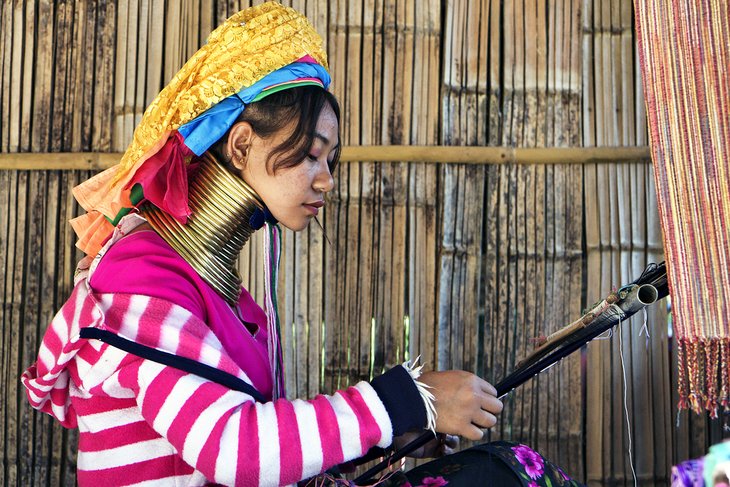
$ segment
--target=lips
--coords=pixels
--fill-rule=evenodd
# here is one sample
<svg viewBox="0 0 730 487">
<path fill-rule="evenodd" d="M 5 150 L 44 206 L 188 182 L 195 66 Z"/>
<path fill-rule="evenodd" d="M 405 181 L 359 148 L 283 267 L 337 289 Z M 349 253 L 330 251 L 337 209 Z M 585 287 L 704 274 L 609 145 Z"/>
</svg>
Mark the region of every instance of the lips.
<svg viewBox="0 0 730 487">
<path fill-rule="evenodd" d="M 308 210 L 315 216 L 317 216 L 319 212 L 319 209 L 325 205 L 324 201 L 319 200 L 321 201 L 317 201 L 304 204 L 303 206 Z"/>
</svg>

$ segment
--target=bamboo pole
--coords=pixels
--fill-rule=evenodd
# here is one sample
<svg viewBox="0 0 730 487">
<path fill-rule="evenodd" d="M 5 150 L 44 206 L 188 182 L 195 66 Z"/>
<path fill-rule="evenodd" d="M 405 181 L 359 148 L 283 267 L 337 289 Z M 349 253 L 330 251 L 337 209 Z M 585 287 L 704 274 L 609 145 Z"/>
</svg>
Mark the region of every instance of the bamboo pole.
<svg viewBox="0 0 730 487">
<path fill-rule="evenodd" d="M 133 88 L 128 85 L 128 78 L 134 75 L 135 70 L 130 68 L 136 64 L 130 47 L 136 46 L 136 31 L 133 30 L 136 25 L 137 16 L 131 17 L 134 21 L 130 22 L 130 15 L 132 11 L 128 0 L 119 0 L 119 15 L 117 15 L 116 38 L 115 73 L 125 73 L 124 77 L 120 75 L 114 77 L 114 100 L 112 125 L 113 123 L 113 150 L 122 152 L 129 142 L 131 131 L 125 125 L 131 122 L 125 114 L 132 109 L 127 104 L 127 91 Z M 127 57 L 132 53 L 132 58 L 129 66 Z M 133 0 L 132 5 L 136 6 L 137 2 Z"/>
<path fill-rule="evenodd" d="M 528 354 L 532 344 L 531 340 L 539 334 L 538 310 L 541 297 L 545 292 L 541 289 L 544 260 L 542 254 L 544 238 L 539 242 L 543 227 L 545 168 L 532 165 L 523 165 L 519 168 L 518 183 L 518 199 L 522 208 L 518 213 L 522 219 L 518 226 L 522 249 L 518 255 L 522 263 L 518 284 L 521 294 L 518 315 L 518 322 L 523 334 L 518 345 L 518 356 L 523 357 Z M 538 2 L 532 3 L 526 2 L 523 8 L 522 34 L 518 38 L 524 39 L 523 68 L 524 75 L 522 79 L 524 102 L 522 147 L 545 147 L 546 112 L 545 107 L 547 72 L 546 57 L 539 54 L 547 51 L 546 41 L 548 25 L 546 20 L 545 3 Z M 540 382 L 565 371 L 562 367 L 557 371 L 548 371 L 547 376 L 531 382 L 523 392 L 523 402 L 521 406 L 521 419 L 522 437 L 543 451 L 545 456 L 559 460 L 558 447 L 563 420 L 558 408 L 548 408 L 548 416 L 537 416 Z M 538 440 L 538 435 L 547 431 L 546 443 L 541 444 Z M 549 391 L 554 394 L 562 390 Z"/>
<path fill-rule="evenodd" d="M 14 48 L 19 53 L 22 60 L 22 73 L 32 73 L 34 69 L 36 41 L 36 11 L 34 3 L 27 3 L 22 7 L 22 3 L 16 1 L 17 8 L 16 15 L 21 27 L 14 38 L 16 42 Z M 17 76 L 20 71 L 14 70 L 16 79 L 22 79 L 22 90 L 19 94 L 21 98 L 17 102 L 19 106 L 18 132 L 18 146 L 20 151 L 32 151 L 31 131 L 33 116 L 33 109 L 32 100 L 34 89 L 34 76 Z M 24 23 L 25 18 L 34 20 Z M 24 13 L 19 12 L 22 8 Z"/>
<path fill-rule="evenodd" d="M 461 352 L 466 370 L 476 371 L 478 355 L 477 341 L 468 337 L 477 337 L 481 309 L 480 302 L 481 289 L 482 237 L 483 229 L 482 206 L 472 202 L 482 202 L 484 198 L 484 182 L 486 175 L 486 167 L 466 165 L 461 172 L 462 183 L 466 191 L 460 195 L 463 219 L 459 246 L 465 250 L 462 258 L 463 274 L 461 294 L 454 297 L 454 302 L 461 300 L 461 320 L 464 325 L 463 332 L 465 338 Z M 461 93 L 462 118 L 467 122 L 462 125 L 462 131 L 465 142 L 470 145 L 486 145 L 486 134 L 478 128 L 480 98 L 484 98 L 479 73 L 484 67 L 479 65 L 480 47 L 474 40 L 479 39 L 479 33 L 482 4 L 467 2 L 464 34 L 465 38 L 464 47 L 465 53 L 463 57 L 467 62 L 464 68 L 464 76 Z"/>
<path fill-rule="evenodd" d="M 331 251 L 327 253 L 324 263 L 329 268 L 326 291 L 328 298 L 324 303 L 323 344 L 324 355 L 321 390 L 332 391 L 340 387 L 350 348 L 350 335 L 346 330 L 350 322 L 346 300 L 349 294 L 347 287 L 339 284 L 347 280 L 346 269 L 356 250 L 349 245 L 333 245 Z M 331 16 L 328 51 L 333 78 L 332 91 L 338 95 L 344 115 L 351 122 L 341 127 L 342 143 L 350 140 L 354 125 L 358 125 L 360 118 L 351 116 L 352 109 L 350 105 L 353 98 L 357 98 L 357 93 L 353 90 L 359 87 L 359 75 L 355 81 L 351 70 L 360 68 L 359 57 L 362 25 L 361 16 L 351 11 L 358 6 L 360 2 L 354 2 L 351 8 L 346 0 L 339 0 L 332 4 Z M 331 195 L 325 222 L 327 233 L 332 242 L 346 242 L 347 236 L 348 186 L 349 174 L 357 168 L 353 167 L 341 167 L 337 170 L 336 185 Z M 351 62 L 345 63 L 348 58 Z"/>
<path fill-rule="evenodd" d="M 53 84 L 54 56 L 53 40 L 55 35 L 53 22 L 47 22 L 42 19 L 54 19 L 54 8 L 52 2 L 46 0 L 38 2 L 36 14 L 38 18 L 36 29 L 36 40 L 34 65 L 35 69 L 33 77 L 33 97 L 31 125 L 32 129 L 31 151 L 38 152 L 49 150 L 51 133 L 51 106 Z"/>
<path fill-rule="evenodd" d="M 70 150 L 72 112 L 66 108 L 66 100 L 71 90 L 70 77 L 72 58 L 72 41 L 74 33 L 73 24 L 73 12 L 75 7 L 74 3 L 58 4 L 56 11 L 56 34 L 53 40 L 54 60 L 54 81 L 52 90 L 51 101 L 53 109 L 50 122 L 50 134 L 47 149 L 52 152 L 58 152 L 64 150 Z"/>
<path fill-rule="evenodd" d="M 38 295 L 40 306 L 29 303 L 35 309 L 39 309 L 35 330 L 35 342 L 22 362 L 27 364 L 32 360 L 45 327 L 70 290 L 69 276 L 73 273 L 77 257 L 73 251 L 70 227 L 66 222 L 70 216 L 77 214 L 79 208 L 71 196 L 68 180 L 72 173 L 66 172 L 62 174 L 38 174 L 36 196 L 31 198 L 37 206 L 33 209 L 34 221 L 45 211 L 45 216 L 34 230 L 37 235 L 34 250 L 44 260 L 40 266 L 38 292 L 30 291 L 32 295 Z M 53 57 L 46 57 L 46 62 L 50 64 L 54 73 L 51 84 L 38 80 L 35 84 L 51 87 L 46 95 L 52 102 L 53 112 L 50 122 L 50 132 L 40 134 L 39 143 L 42 150 L 61 151 L 73 150 L 74 111 L 69 109 L 73 104 L 76 82 L 71 79 L 79 74 L 76 50 L 84 50 L 73 42 L 84 25 L 84 6 L 70 2 L 55 5 L 55 15 L 50 13 L 47 6 L 40 4 L 40 18 L 55 18 L 54 39 L 46 41 L 52 45 Z M 75 445 L 73 439 L 76 433 L 69 433 L 50 418 L 36 415 L 36 444 L 40 445 L 33 472 L 37 482 L 47 479 L 48 485 L 67 485 L 75 483 L 75 451 L 68 444 Z M 60 258 L 65 249 L 71 250 L 65 260 Z"/>
<path fill-rule="evenodd" d="M 505 350 L 504 338 L 506 333 L 502 325 L 501 314 L 507 310 L 501 307 L 500 297 L 505 293 L 500 283 L 504 278 L 504 274 L 501 270 L 501 265 L 504 259 L 499 249 L 505 233 L 499 231 L 506 219 L 499 218 L 501 196 L 500 191 L 500 175 L 504 169 L 504 165 L 496 166 L 488 166 L 486 172 L 484 224 L 486 228 L 484 285 L 484 323 L 483 340 L 485 351 L 483 376 L 492 383 L 504 376 L 504 353 L 499 353 Z M 485 112 L 486 123 L 487 143 L 494 146 L 501 144 L 500 67 L 500 3 L 490 1 L 484 8 L 484 14 L 491 20 L 482 24 L 481 44 L 485 50 L 484 67 L 485 86 L 488 88 Z"/>
<path fill-rule="evenodd" d="M 8 2 L 3 2 L 0 6 L 0 81 L 4 88 L 0 94 L 0 152 L 4 152 L 8 150 L 9 135 L 10 124 L 9 120 L 10 116 L 11 80 L 12 36 L 13 31 L 12 18 L 12 5 Z M 4 474 L 0 473 L 0 482 Z M 1 432 L 0 439 L 2 439 Z"/>
<path fill-rule="evenodd" d="M 32 194 L 31 185 L 31 176 L 27 173 L 19 173 L 16 181 L 17 201 L 21 202 L 22 208 L 18 207 L 16 224 L 14 261 L 8 268 L 10 289 L 11 319 L 8 324 L 12 323 L 11 336 L 8 350 L 16 350 L 10 357 L 10 370 L 19 370 L 26 347 L 24 336 L 25 313 L 23 294 L 26 261 L 28 250 L 26 243 L 30 240 L 28 235 L 29 221 L 32 217 L 27 202 Z M 30 454 L 34 441 L 32 429 L 25 426 L 36 423 L 29 413 L 27 403 L 21 401 L 22 391 L 16 380 L 9 388 L 7 408 L 11 420 L 9 425 L 8 440 L 9 450 L 15 450 L 16 458 L 14 469 L 15 480 L 11 476 L 11 482 L 21 485 L 32 485 L 33 458 Z M 32 133 L 33 120 L 38 118 L 33 113 L 34 75 L 22 76 L 22 99 L 20 102 L 19 149 L 27 151 L 39 148 L 37 142 Z M 36 5 L 25 3 L 24 8 L 25 13 L 31 21 L 26 23 L 17 38 L 19 42 L 15 46 L 22 54 L 24 73 L 32 73 L 37 61 L 35 50 L 37 44 Z M 27 334 L 33 336 L 32 330 Z"/>
<path fill-rule="evenodd" d="M 535 294 L 535 324 L 533 336 L 544 336 L 559 328 L 567 309 L 564 303 L 566 290 L 564 283 L 567 277 L 562 270 L 565 264 L 564 260 L 556 255 L 556 248 L 563 244 L 561 220 L 564 216 L 563 207 L 569 200 L 555 197 L 565 190 L 564 166 L 537 168 L 535 194 L 547 196 L 534 201 L 541 210 L 535 223 L 538 243 L 533 251 L 537 268 L 534 282 L 538 289 Z M 537 67 L 536 77 L 538 84 L 538 114 L 543 114 L 535 128 L 538 146 L 562 145 L 560 138 L 564 129 L 565 107 L 563 101 L 567 99 L 564 92 L 569 88 L 562 82 L 567 68 L 563 64 L 566 56 L 565 44 L 570 45 L 575 41 L 560 21 L 566 13 L 565 3 L 542 14 L 547 20 L 536 18 L 538 27 L 546 24 L 547 32 L 534 37 L 539 41 L 544 36 L 544 44 L 536 46 L 529 50 L 531 57 L 529 64 Z M 537 399 L 557 394 L 562 408 L 550 408 L 548 415 L 540 415 L 536 418 L 537 440 L 536 446 L 561 464 L 572 476 L 577 474 L 572 464 L 564 461 L 566 448 L 569 444 L 569 427 L 571 404 L 575 399 L 569 380 L 571 368 L 565 362 L 557 369 L 553 369 L 536 380 Z M 550 424 L 557 425 L 557 438 L 553 438 L 554 431 L 550 428 Z M 540 440 L 546 430 L 548 443 L 544 445 Z M 541 56 L 541 52 L 551 52 L 550 57 Z"/>
<path fill-rule="evenodd" d="M 165 23 L 164 29 L 165 33 L 165 39 L 163 55 L 164 62 L 163 75 L 162 77 L 163 83 L 169 82 L 182 65 L 181 59 L 182 59 L 184 48 L 181 48 L 182 43 L 180 30 L 181 26 L 181 10 L 183 6 L 180 2 L 169 2 L 165 7 L 165 13 L 164 17 Z"/>
<path fill-rule="evenodd" d="M 418 162 L 442 164 L 531 164 L 540 165 L 563 164 L 593 164 L 647 162 L 651 159 L 648 147 L 558 147 L 536 148 L 448 146 L 371 145 L 373 146 L 343 146 L 341 162 L 345 163 L 371 161 L 386 162 Z M 117 164 L 121 158 L 121 153 L 82 152 L 35 153 L 0 153 L 0 170 L 103 170 Z"/>
<path fill-rule="evenodd" d="M 59 261 L 59 251 L 63 249 L 63 239 L 57 238 L 66 224 L 66 219 L 57 218 L 57 214 L 63 212 L 64 199 L 62 197 L 65 179 L 54 174 L 48 174 L 46 189 L 43 194 L 41 211 L 45 211 L 43 223 L 41 276 L 39 293 L 40 299 L 40 309 L 39 318 L 36 324 L 39 338 L 43 336 L 46 324 L 50 323 L 57 309 L 57 301 L 53 298 L 59 282 L 58 274 L 66 271 Z M 61 467 L 64 463 L 63 456 L 62 434 L 48 434 L 54 427 L 54 422 L 51 417 L 39 418 L 41 437 L 36 442 L 41 445 L 41 452 L 48 452 L 49 461 L 45 472 L 41 478 L 48 478 L 51 485 L 61 485 Z M 33 359 L 33 354 L 28 358 Z"/>
<path fill-rule="evenodd" d="M 78 214 L 79 206 L 74 199 L 71 188 L 90 177 L 91 173 L 87 171 L 79 171 L 72 173 L 64 173 L 61 186 L 64 190 L 64 209 L 58 216 L 60 221 L 65 222 L 64 229 L 64 234 L 58 237 L 64 242 L 63 248 L 62 259 L 63 266 L 59 266 L 58 285 L 54 298 L 55 304 L 54 309 L 58 309 L 71 293 L 73 282 L 69 277 L 74 274 L 77 262 L 81 259 L 81 252 L 74 245 L 75 235 L 71 226 L 68 222 L 72 217 Z M 62 454 L 63 461 L 60 466 L 62 480 L 58 485 L 76 485 L 77 446 L 79 433 L 77 429 L 67 430 L 54 422 L 54 436 L 60 444 L 58 447 Z"/>
<path fill-rule="evenodd" d="M 313 397 L 321 392 L 320 377 L 322 327 L 323 320 L 322 305 L 325 294 L 326 267 L 322 265 L 324 258 L 324 241 L 322 229 L 315 225 L 310 225 L 307 231 L 302 233 L 303 239 L 307 239 L 308 252 L 304 259 L 300 260 L 300 267 L 307 267 L 297 272 L 301 277 L 301 292 L 307 293 L 307 307 L 305 311 L 307 329 L 306 356 L 307 369 L 306 386 L 303 397 Z M 326 221 L 328 210 L 324 209 L 320 218 Z M 306 274 L 306 281 L 303 279 Z"/>
<path fill-rule="evenodd" d="M 379 176 L 377 182 L 377 197 L 379 202 L 376 215 L 379 224 L 374 228 L 377 257 L 375 262 L 377 277 L 375 281 L 377 291 L 374 302 L 375 338 L 374 342 L 373 373 L 378 375 L 388 368 L 388 354 L 397 347 L 393 334 L 393 323 L 395 304 L 392 299 L 396 262 L 394 241 L 395 235 L 395 195 L 398 190 L 396 180 L 398 176 L 395 164 L 387 163 L 379 166 Z M 376 140 L 381 143 L 397 136 L 394 128 L 397 116 L 394 112 L 396 100 L 400 93 L 396 93 L 396 85 L 399 81 L 395 64 L 397 47 L 395 0 L 382 0 L 383 14 L 380 18 L 382 22 L 383 42 L 380 83 L 380 89 L 377 97 L 380 107 L 378 118 L 379 130 L 375 132 Z"/>
<path fill-rule="evenodd" d="M 341 281 L 348 287 L 342 293 L 343 314 L 347 319 L 340 328 L 341 335 L 339 341 L 341 349 L 338 353 L 340 368 L 339 387 L 363 377 L 370 377 L 370 347 L 373 289 L 375 285 L 372 281 L 374 217 L 375 212 L 372 163 L 365 163 L 342 166 L 341 172 L 346 174 L 340 187 L 343 206 L 340 213 L 345 245 L 344 253 L 348 259 L 342 267 Z M 376 50 L 376 36 L 383 33 L 375 31 L 376 14 L 374 2 L 364 2 L 354 0 L 347 2 L 347 13 L 340 27 L 349 41 L 341 52 L 344 57 L 343 71 L 351 58 L 352 66 L 347 68 L 344 79 L 346 105 L 349 118 L 358 120 L 346 136 L 347 144 L 367 140 L 372 143 L 374 135 L 372 110 L 375 102 L 376 81 L 374 77 L 374 55 L 367 54 Z"/>
<path fill-rule="evenodd" d="M 393 196 L 392 223 L 388 222 L 392 230 L 390 257 L 392 264 L 387 268 L 391 275 L 390 295 L 386 298 L 390 301 L 388 342 L 387 346 L 388 354 L 385 360 L 385 367 L 390 368 L 403 362 L 405 349 L 404 320 L 406 312 L 404 304 L 407 293 L 406 271 L 407 267 L 407 249 L 406 240 L 408 193 L 408 164 L 392 164 L 392 192 Z M 393 98 L 389 111 L 389 117 L 393 123 L 387 140 L 401 144 L 410 142 L 409 137 L 411 129 L 412 97 L 412 83 L 414 66 L 413 37 L 414 27 L 413 9 L 408 7 L 406 2 L 393 2 L 389 9 L 392 17 L 389 21 L 395 35 L 393 58 L 391 62 L 394 72 Z"/>
<path fill-rule="evenodd" d="M 20 370 L 21 353 L 10 353 L 11 350 L 22 350 L 22 326 L 24 322 L 24 315 L 22 307 L 22 281 L 27 237 L 26 226 L 27 210 L 26 205 L 13 205 L 17 201 L 26 201 L 28 180 L 28 173 L 19 172 L 10 179 L 10 196 L 11 210 L 9 214 L 9 221 L 14 222 L 8 240 L 8 254 L 13 256 L 12 264 L 7 267 L 5 283 L 5 302 L 8 303 L 4 326 L 8 334 L 5 341 L 5 362 L 7 372 Z M 21 417 L 26 405 L 19 401 L 22 393 L 18 381 L 9 381 L 6 388 L 6 411 L 8 421 L 6 425 L 6 444 L 11 445 L 6 453 L 8 460 L 8 485 L 30 485 L 25 474 L 24 434 L 24 429 Z M 19 226 L 17 222 L 24 222 Z"/>
<path fill-rule="evenodd" d="M 593 406 L 586 410 L 586 480 L 589 486 L 601 485 L 604 473 L 608 468 L 605 464 L 603 446 L 604 441 L 603 418 L 611 411 L 602 395 L 603 371 L 606 366 L 606 358 L 601 343 L 590 343 L 588 347 L 588 359 L 594 366 L 587 368 L 586 385 L 586 401 Z M 594 27 L 596 12 L 600 7 L 595 5 L 592 0 L 583 0 L 582 36 L 583 40 L 583 114 L 583 145 L 595 145 L 598 121 L 595 109 L 602 88 L 599 84 L 602 78 L 596 75 L 601 53 L 594 34 Z M 601 256 L 598 250 L 600 246 L 600 232 L 599 205 L 595 196 L 598 190 L 598 168 L 596 164 L 589 164 L 584 167 L 584 185 L 586 193 L 594 196 L 585 200 L 585 229 L 587 270 L 585 295 L 587 300 L 591 302 L 600 299 Z"/>
<path fill-rule="evenodd" d="M 584 238 L 583 217 L 585 206 L 585 200 L 577 195 L 584 195 L 583 178 L 583 167 L 575 165 L 566 168 L 566 193 L 559 195 L 567 202 L 566 209 L 566 254 L 569 264 L 567 268 L 568 296 L 577 296 L 582 293 L 584 280 L 584 269 L 582 255 Z M 564 85 L 569 89 L 569 100 L 563 119 L 565 128 L 562 132 L 561 143 L 570 146 L 580 145 L 583 128 L 583 121 L 580 116 L 582 72 L 581 60 L 582 54 L 579 48 L 581 44 L 581 0 L 571 0 L 569 10 L 565 18 L 566 30 L 571 32 L 570 38 L 575 39 L 572 44 L 565 43 L 564 52 L 564 61 L 567 65 L 568 80 Z M 583 386 L 582 356 L 575 354 L 567 360 L 571 373 L 570 379 L 572 391 L 580 391 L 572 397 L 567 413 L 572 419 L 569 430 L 570 436 L 568 455 L 574 468 L 575 475 L 585 478 L 585 416 L 588 408 Z M 577 299 L 568 299 L 565 308 L 570 317 L 579 315 L 585 304 Z"/>
<path fill-rule="evenodd" d="M 165 4 L 164 0 L 151 0 L 147 22 L 148 38 L 147 52 L 148 66 L 153 67 L 146 72 L 146 77 L 144 105 L 139 107 L 142 111 L 148 104 L 152 102 L 153 98 L 162 88 L 167 79 L 163 77 L 162 70 L 158 67 L 163 66 L 165 53 L 164 40 L 165 30 L 158 27 L 158 22 L 165 17 Z"/>
<path fill-rule="evenodd" d="M 0 378 L 0 397 L 6 398 L 4 404 L 8 404 L 8 400 L 11 396 L 9 390 L 11 386 L 5 378 L 13 375 L 15 371 L 10 368 L 10 358 L 8 354 L 10 350 L 10 332 L 14 328 L 11 324 L 11 307 L 7 289 L 9 269 L 6 267 L 5 275 L 0 278 L 2 304 L 0 306 Z M 10 223 L 14 215 L 13 202 L 11 198 L 12 182 L 16 174 L 8 172 L 0 173 L 0 262 L 9 262 L 9 258 L 13 255 L 13 246 L 12 234 L 14 230 Z M 12 485 L 10 470 L 15 467 L 10 463 L 18 458 L 12 448 L 7 448 L 4 457 L 7 464 L 7 468 L 0 469 L 0 485 Z M 10 427 L 13 420 L 9 413 L 0 415 L 0 441 L 3 445 L 14 444 L 9 442 L 13 439 Z M 7 405 L 4 411 L 8 411 Z"/>
<path fill-rule="evenodd" d="M 105 152 L 111 150 L 112 136 L 113 101 L 112 94 L 114 90 L 114 59 L 116 32 L 116 5 L 112 2 L 98 8 L 96 39 L 96 71 L 93 75 L 93 87 L 94 99 L 92 117 L 93 121 L 91 139 L 92 147 Z"/>
<path fill-rule="evenodd" d="M 436 274 L 434 258 L 436 245 L 435 213 L 436 166 L 414 162 L 409 169 L 409 197 L 408 242 L 410 255 L 408 308 L 409 324 L 409 358 L 421 357 L 423 363 L 435 364 L 436 345 L 434 331 L 434 320 L 435 312 L 433 291 L 436 287 Z M 414 115 L 411 119 L 410 142 L 416 144 L 435 143 L 438 120 L 433 114 L 439 112 L 433 108 L 439 106 L 438 71 L 437 57 L 432 56 L 431 52 L 438 40 L 437 19 L 433 12 L 439 12 L 436 0 L 430 0 L 427 8 L 415 8 L 415 20 L 414 58 L 423 61 L 414 63 L 413 91 L 420 94 L 412 99 Z"/>
<path fill-rule="evenodd" d="M 150 16 L 150 0 L 140 0 L 138 16 L 139 17 L 138 40 L 135 47 L 137 60 L 136 73 L 136 77 L 134 81 L 134 89 L 133 98 L 130 97 L 130 103 L 134 107 L 131 116 L 131 121 L 128 134 L 133 134 L 134 129 L 140 122 L 144 111 L 148 104 L 146 97 L 146 88 L 148 72 L 155 69 L 160 64 L 150 64 L 147 55 L 147 47 L 154 42 L 149 40 L 150 31 L 149 24 L 153 21 Z"/>
<path fill-rule="evenodd" d="M 635 437 L 634 429 L 638 418 L 628 419 L 624 409 L 633 410 L 633 393 L 631 386 L 633 375 L 633 363 L 631 355 L 631 326 L 629 321 L 616 330 L 610 343 L 612 351 L 611 386 L 613 420 L 611 425 L 612 437 L 611 448 L 616 468 L 615 477 L 618 482 L 633 482 L 636 468 L 636 448 L 629 450 L 628 437 Z M 633 108 L 624 104 L 626 88 L 624 81 L 626 74 L 622 61 L 621 38 L 622 27 L 621 18 L 621 2 L 611 2 L 603 16 L 602 23 L 603 45 L 607 56 L 604 60 L 609 85 L 603 107 L 606 142 L 621 145 L 628 142 L 627 135 L 633 125 L 626 112 Z M 632 277 L 629 268 L 631 255 L 629 207 L 623 203 L 631 197 L 627 175 L 629 165 L 610 164 L 602 167 L 608 170 L 610 181 L 609 204 L 607 208 L 610 240 L 603 240 L 603 248 L 611 255 L 612 271 L 611 287 L 627 281 Z"/>
<path fill-rule="evenodd" d="M 437 278 L 438 286 L 436 331 L 438 344 L 437 357 L 438 370 L 453 369 L 461 360 L 460 354 L 453 355 L 452 332 L 452 326 L 457 327 L 461 323 L 453 319 L 451 303 L 453 282 L 458 279 L 455 267 L 455 244 L 456 222 L 459 217 L 458 208 L 458 182 L 457 167 L 439 167 L 439 173 L 441 184 L 439 199 L 442 205 L 442 218 L 437 245 Z M 461 31 L 462 11 L 465 2 L 450 2 L 445 12 L 443 55 L 445 62 L 442 68 L 443 86 L 442 98 L 441 143 L 447 145 L 458 144 L 459 130 L 458 101 L 457 97 L 460 90 L 461 79 L 458 60 L 462 41 Z"/>
<path fill-rule="evenodd" d="M 91 146 L 91 112 L 93 96 L 93 57 L 87 55 L 94 46 L 96 11 L 91 5 L 77 7 L 74 18 L 74 24 L 78 26 L 72 47 L 72 61 L 69 97 L 66 101 L 69 107 L 75 107 L 71 112 L 71 145 L 69 149 L 73 151 L 89 150 Z"/>
<path fill-rule="evenodd" d="M 117 165 L 122 154 L 116 153 L 61 152 L 56 153 L 6 153 L 0 154 L 0 169 L 5 170 L 101 170 Z"/>
<path fill-rule="evenodd" d="M 28 203 L 26 225 L 26 237 L 21 245 L 26 247 L 26 259 L 23 272 L 16 274 L 18 290 L 22 298 L 18 301 L 22 314 L 17 324 L 21 330 L 18 351 L 19 365 L 31 363 L 36 356 L 46 323 L 41 323 L 40 314 L 43 275 L 43 241 L 45 213 L 44 197 L 47 190 L 47 173 L 41 172 L 28 173 L 27 197 Z M 44 424 L 51 424 L 41 416 L 37 415 L 29 403 L 21 400 L 19 409 L 20 441 L 19 453 L 23 456 L 21 463 L 22 472 L 20 485 L 33 485 L 41 479 L 45 479 L 50 461 L 51 451 L 35 452 L 33 446 L 41 443 L 44 436 Z M 19 386 L 18 395 L 22 398 L 24 394 L 23 388 Z"/>
<path fill-rule="evenodd" d="M 312 365 L 309 361 L 308 352 L 309 328 L 311 324 L 308 320 L 310 304 L 309 300 L 308 285 L 310 270 L 308 264 L 309 244 L 308 231 L 287 235 L 287 243 L 288 257 L 285 277 L 290 284 L 287 288 L 288 306 L 291 315 L 287 326 L 292 326 L 295 339 L 295 362 L 300 371 L 296 376 L 296 389 L 292 390 L 293 397 L 307 397 L 309 370 Z"/>
<path fill-rule="evenodd" d="M 478 317 L 474 325 L 474 369 L 475 373 L 493 383 L 494 379 L 490 363 L 494 355 L 491 346 L 493 339 L 492 329 L 495 325 L 494 318 L 494 286 L 496 258 L 494 239 L 494 223 L 488 216 L 494 207 L 491 199 L 494 194 L 493 182 L 499 169 L 493 165 L 483 168 L 480 179 L 483 207 L 477 209 L 478 213 L 477 218 L 481 220 L 480 239 L 482 250 L 478 267 L 470 271 L 477 273 L 478 291 L 476 295 Z M 499 45 L 492 46 L 490 40 L 494 28 L 498 31 L 498 25 L 492 15 L 492 11 L 498 2 L 483 0 L 472 7 L 472 15 L 479 18 L 478 22 L 472 21 L 471 28 L 472 44 L 469 58 L 477 68 L 476 79 L 470 79 L 470 87 L 475 86 L 475 114 L 471 126 L 470 135 L 476 144 L 485 146 L 498 144 L 493 135 L 499 130 L 494 130 L 498 125 L 498 117 L 493 116 L 498 112 L 495 91 L 498 86 L 498 65 Z M 496 58 L 490 58 L 496 52 Z"/>
<path fill-rule="evenodd" d="M 360 284 L 356 296 L 357 302 L 350 307 L 356 312 L 355 321 L 359 327 L 358 349 L 356 353 L 358 361 L 354 370 L 362 377 L 373 377 L 377 341 L 376 296 L 379 283 L 377 234 L 380 222 L 379 207 L 379 183 L 382 175 L 380 166 L 367 161 L 361 165 L 360 174 L 358 215 L 352 210 L 349 218 L 348 239 L 359 240 L 358 268 L 352 266 L 347 276 L 353 277 L 358 274 L 366 284 Z M 362 9 L 364 33 L 362 80 L 363 93 L 360 110 L 364 122 L 362 127 L 361 142 L 371 143 L 381 143 L 382 115 L 381 95 L 383 75 L 384 27 L 383 23 L 384 9 L 383 0 L 366 0 Z M 365 230 L 358 235 L 355 225 Z M 367 49 L 372 49 L 372 55 L 367 55 Z"/>
</svg>

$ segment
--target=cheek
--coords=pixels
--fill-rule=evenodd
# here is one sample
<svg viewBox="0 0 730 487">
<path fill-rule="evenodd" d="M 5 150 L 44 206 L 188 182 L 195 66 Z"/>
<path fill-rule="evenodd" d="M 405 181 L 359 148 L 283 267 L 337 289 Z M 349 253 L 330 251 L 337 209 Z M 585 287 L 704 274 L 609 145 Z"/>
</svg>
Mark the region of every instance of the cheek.
<svg viewBox="0 0 730 487">
<path fill-rule="evenodd" d="M 300 205 L 303 193 L 303 179 L 298 177 L 291 177 L 294 175 L 287 175 L 273 180 L 272 180 L 267 189 L 268 195 L 277 205 L 283 208 L 293 207 Z"/>
<path fill-rule="evenodd" d="M 311 185 L 312 175 L 302 169 L 301 171 L 293 171 L 287 174 L 283 181 L 281 181 L 281 191 L 293 196 L 301 197 L 302 195 L 306 194 L 308 189 Z"/>
</svg>

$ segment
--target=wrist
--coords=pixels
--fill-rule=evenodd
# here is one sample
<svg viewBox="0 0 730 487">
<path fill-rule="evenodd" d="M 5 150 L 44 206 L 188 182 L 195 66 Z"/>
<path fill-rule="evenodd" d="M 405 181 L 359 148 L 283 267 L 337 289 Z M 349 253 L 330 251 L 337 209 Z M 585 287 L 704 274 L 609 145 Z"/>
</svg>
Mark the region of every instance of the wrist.
<svg viewBox="0 0 730 487">
<path fill-rule="evenodd" d="M 426 426 L 428 419 L 426 406 L 416 382 L 407 368 L 398 366 L 373 379 L 371 384 L 384 406 L 390 418 L 394 437 L 400 436 L 407 431 L 421 429 Z"/>
</svg>

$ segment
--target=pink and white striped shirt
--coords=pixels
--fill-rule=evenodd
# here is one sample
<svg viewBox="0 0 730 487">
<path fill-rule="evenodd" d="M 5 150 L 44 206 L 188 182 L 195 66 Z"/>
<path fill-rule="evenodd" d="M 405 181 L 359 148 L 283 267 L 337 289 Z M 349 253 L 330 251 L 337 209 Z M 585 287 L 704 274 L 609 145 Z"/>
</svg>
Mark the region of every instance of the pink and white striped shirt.
<svg viewBox="0 0 730 487">
<path fill-rule="evenodd" d="M 209 484 L 267 486 L 289 485 L 316 475 L 337 464 L 363 456 L 372 446 L 387 447 L 395 434 L 425 424 L 425 410 L 413 380 L 404 367 L 396 367 L 372 383 L 362 382 L 345 390 L 307 400 L 256 402 L 251 396 L 190 373 L 128 353 L 98 340 L 80 338 L 81 328 L 103 329 L 135 343 L 207 364 L 256 386 L 255 382 L 229 354 L 209 325 L 188 309 L 164 299 L 132 293 L 98 293 L 90 286 L 88 275 L 77 284 L 71 296 L 48 327 L 37 360 L 21 377 L 32 406 L 54 416 L 66 427 L 79 427 L 78 485 L 204 485 Z M 108 245 L 114 244 L 123 235 L 116 235 Z"/>
</svg>

